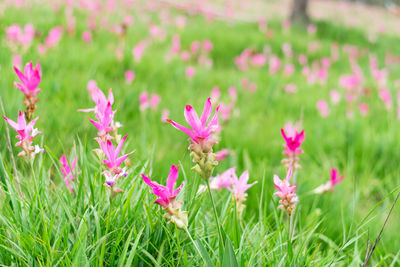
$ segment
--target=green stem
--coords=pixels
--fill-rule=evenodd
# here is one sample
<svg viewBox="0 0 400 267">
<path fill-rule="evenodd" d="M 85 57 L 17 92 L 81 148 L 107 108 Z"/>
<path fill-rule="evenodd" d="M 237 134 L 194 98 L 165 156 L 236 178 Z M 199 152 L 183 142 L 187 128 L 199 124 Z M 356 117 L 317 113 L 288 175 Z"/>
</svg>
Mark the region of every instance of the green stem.
<svg viewBox="0 0 400 267">
<path fill-rule="evenodd" d="M 195 242 L 192 237 L 190 233 L 187 228 L 186 226 L 185 228 L 184 228 L 187 234 L 194 246 L 197 252 L 202 258 L 205 263 L 206 263 L 206 261 L 203 257 L 203 255 Z"/>
<path fill-rule="evenodd" d="M 210 196 L 213 208 L 215 220 L 216 220 L 217 227 L 219 238 L 220 243 L 223 247 L 224 246 L 223 242 L 223 238 L 222 237 L 220 225 L 219 221 L 215 204 L 210 187 L 209 183 L 209 179 L 206 179 L 206 182 L 209 195 Z"/>
<path fill-rule="evenodd" d="M 99 264 L 98 266 L 102 267 L 103 265 L 105 251 L 105 247 L 107 242 L 107 237 L 109 229 L 111 217 L 110 219 L 111 211 L 112 198 L 110 194 L 109 202 L 108 217 L 106 217 L 107 222 L 106 226 L 105 237 L 104 241 L 102 245 L 100 257 Z"/>
</svg>

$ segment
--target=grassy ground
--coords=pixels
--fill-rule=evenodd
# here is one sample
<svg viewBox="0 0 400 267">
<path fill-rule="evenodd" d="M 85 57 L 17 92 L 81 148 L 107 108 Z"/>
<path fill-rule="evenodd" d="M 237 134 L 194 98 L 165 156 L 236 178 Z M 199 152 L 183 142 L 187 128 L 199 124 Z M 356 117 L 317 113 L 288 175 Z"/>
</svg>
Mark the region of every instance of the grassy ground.
<svg viewBox="0 0 400 267">
<path fill-rule="evenodd" d="M 239 172 L 249 169 L 251 180 L 259 182 L 249 190 L 244 217 L 240 221 L 234 213 L 234 203 L 228 191 L 213 192 L 223 230 L 231 241 L 239 266 L 356 266 L 361 264 L 365 256 L 368 239 L 375 240 L 399 189 L 398 165 L 400 140 L 397 133 L 400 129 L 395 108 L 389 111 L 384 108 L 369 70 L 368 54 L 362 55 L 358 62 L 366 74 L 366 85 L 373 92 L 363 100 L 370 105 L 370 113 L 363 118 L 357 111 L 352 119 L 346 118 L 346 103 L 331 107 L 331 116 L 321 119 L 316 108 L 317 99 L 328 99 L 330 89 L 344 90 L 337 85 L 340 75 L 350 73 L 350 65 L 344 53 L 330 68 L 327 83 L 310 85 L 302 75 L 297 60 L 293 60 L 296 67 L 294 75 L 288 78 L 280 74 L 270 75 L 266 66 L 241 73 L 234 63 L 234 58 L 246 48 L 252 47 L 260 51 L 268 44 L 276 55 L 283 57 L 281 45 L 290 42 L 295 55 L 307 52 L 307 45 L 312 41 L 320 41 L 321 50 L 308 54 L 310 61 L 330 55 L 330 43 L 351 44 L 377 55 L 382 66 L 386 52 L 400 53 L 397 38 L 381 36 L 375 44 L 369 43 L 363 33 L 326 22 L 317 22 L 318 33 L 309 37 L 303 29 L 292 28 L 290 32 L 281 31 L 279 22 L 270 22 L 269 27 L 274 30 L 274 38 L 267 39 L 255 23 L 242 22 L 230 23 L 220 20 L 209 23 L 200 16 L 190 16 L 184 30 L 167 25 L 167 41 L 151 44 L 140 63 L 132 61 L 131 49 L 149 33 L 142 14 L 135 14 L 135 23 L 129 28 L 122 62 L 117 62 L 114 51 L 119 38 L 107 31 L 100 29 L 93 33 L 93 43 L 85 44 L 81 39 L 81 32 L 86 29 L 86 12 L 78 10 L 75 36 L 63 35 L 59 45 L 41 56 L 37 52 L 38 38 L 23 56 L 23 62 L 40 60 L 43 72 L 40 97 L 36 114 L 40 117 L 36 125 L 43 133 L 41 141 L 47 153 L 39 156 L 31 166 L 17 156 L 16 163 L 23 194 L 17 194 L 16 175 L 7 146 L 6 123 L 0 123 L 0 174 L 1 180 L 0 203 L 0 263 L 7 265 L 84 266 L 142 266 L 159 264 L 165 266 L 202 266 L 202 260 L 186 232 L 167 223 L 159 206 L 151 204 L 156 199 L 140 177 L 140 173 L 152 173 L 153 178 L 164 183 L 171 164 L 181 164 L 179 180 L 186 184 L 180 196 L 189 215 L 189 231 L 200 247 L 209 254 L 212 262 L 229 263 L 219 260 L 228 250 L 221 250 L 210 200 L 206 194 L 194 197 L 201 179 L 189 169 L 192 165 L 185 136 L 161 121 L 161 109 L 168 108 L 172 119 L 184 122 L 183 112 L 185 104 L 191 104 L 199 110 L 215 85 L 220 87 L 223 99 L 228 99 L 227 88 L 234 85 L 238 91 L 237 114 L 224 127 L 217 148 L 228 148 L 234 152 L 215 169 L 218 174 L 235 165 Z M 125 126 L 119 132 L 129 136 L 125 151 L 135 150 L 129 175 L 120 183 L 125 192 L 110 200 L 100 169 L 101 163 L 92 151 L 98 145 L 93 139 L 97 133 L 85 114 L 76 110 L 93 106 L 85 86 L 93 78 L 104 91 L 113 87 L 117 120 Z M 299 200 L 294 220 L 296 231 L 290 246 L 287 242 L 287 216 L 277 209 L 277 199 L 273 195 L 273 173 L 283 177 L 281 128 L 287 122 L 301 119 L 306 135 L 297 181 Z M 164 57 L 169 52 L 172 33 L 180 33 L 183 48 L 189 48 L 191 41 L 209 39 L 214 45 L 211 55 L 214 62 L 213 68 L 198 66 L 192 80 L 185 78 L 186 65 L 178 58 L 165 63 Z M 5 38 L 5 28 L 14 23 L 23 25 L 32 22 L 43 35 L 56 25 L 66 25 L 63 12 L 55 13 L 45 5 L 35 5 L 30 10 L 9 7 L 0 19 L 0 39 Z M 22 107 L 23 95 L 11 84 L 18 79 L 12 70 L 11 52 L 3 45 L 0 49 L 0 93 L 7 116 L 14 120 Z M 371 266 L 400 266 L 398 222 L 400 218 L 400 208 L 396 206 L 371 260 Z M 79 155 L 78 166 L 80 174 L 76 176 L 76 194 L 70 195 L 63 183 L 58 161 L 63 153 Z M 335 167 L 345 174 L 345 180 L 331 194 L 315 195 L 310 191 L 329 179 L 329 169 Z M 144 91 L 160 94 L 162 100 L 157 111 L 139 112 L 139 94 Z M 258 90 L 253 93 L 241 89 L 240 82 L 246 77 L 258 84 Z M 394 83 L 399 72 L 398 66 L 390 66 L 388 84 L 394 95 Z M 125 84 L 124 71 L 133 68 L 136 77 L 132 85 Z M 289 81 L 297 85 L 299 91 L 291 96 L 282 89 Z M 158 21 L 157 13 L 149 13 L 154 21 Z M 11 144 L 15 143 L 14 133 L 11 128 Z M 15 158 L 20 149 L 12 147 Z"/>
</svg>

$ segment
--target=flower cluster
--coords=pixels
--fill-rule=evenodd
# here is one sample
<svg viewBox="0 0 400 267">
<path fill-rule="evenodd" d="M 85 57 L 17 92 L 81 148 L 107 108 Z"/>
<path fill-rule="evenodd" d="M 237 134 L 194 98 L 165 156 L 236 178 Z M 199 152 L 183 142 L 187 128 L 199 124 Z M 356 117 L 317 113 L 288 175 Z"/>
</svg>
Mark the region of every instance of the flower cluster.
<svg viewBox="0 0 400 267">
<path fill-rule="evenodd" d="M 14 82 L 14 86 L 18 89 L 23 93 L 25 98 L 24 103 L 26 107 L 27 112 L 25 114 L 26 118 L 28 121 L 32 120 L 34 113 L 36 109 L 36 103 L 40 100 L 36 97 L 40 90 L 38 87 L 41 81 L 41 77 L 42 73 L 39 61 L 34 69 L 32 62 L 26 64 L 24 70 L 24 74 L 15 66 L 14 69 L 21 82 L 21 83 Z"/>
<path fill-rule="evenodd" d="M 163 216 L 180 228 L 186 228 L 188 224 L 187 212 L 181 210 L 183 203 L 182 201 L 178 201 L 176 198 L 183 185 L 182 183 L 178 188 L 174 189 L 178 176 L 178 166 L 172 165 L 168 176 L 166 186 L 158 184 L 157 182 L 150 180 L 145 174 L 141 174 L 144 181 L 153 191 L 154 195 L 160 197 L 154 202 L 159 205 L 168 213 Z"/>
<path fill-rule="evenodd" d="M 101 89 L 98 88 L 95 81 L 89 81 L 88 88 L 92 98 L 96 105 L 94 108 L 88 109 L 81 109 L 78 111 L 87 112 L 94 111 L 96 120 L 89 119 L 98 131 L 98 135 L 95 139 L 101 148 L 94 151 L 102 158 L 103 156 L 107 157 L 102 162 L 108 169 L 102 173 L 105 177 L 105 181 L 104 186 L 109 187 L 115 194 L 124 190 L 114 187 L 119 179 L 127 176 L 126 167 L 122 168 L 120 166 L 134 151 L 131 152 L 119 157 L 121 151 L 127 137 L 127 134 L 121 139 L 117 133 L 117 129 L 122 126 L 119 122 L 114 122 L 115 111 L 112 110 L 112 105 L 114 101 L 114 97 L 111 89 L 109 90 L 108 97 L 105 96 Z M 112 140 L 115 140 L 120 142 L 115 149 Z"/>
<path fill-rule="evenodd" d="M 19 140 L 15 145 L 23 149 L 24 150 L 17 155 L 23 157 L 28 160 L 33 161 L 34 157 L 40 152 L 45 152 L 38 145 L 32 146 L 32 142 L 36 135 L 41 133 L 37 129 L 33 128 L 38 118 L 38 117 L 27 123 L 25 117 L 24 112 L 23 114 L 20 110 L 17 122 L 14 121 L 4 116 L 3 117 L 6 121 L 18 134 L 16 137 Z"/>
<path fill-rule="evenodd" d="M 282 153 L 287 157 L 281 161 L 285 166 L 288 170 L 291 167 L 295 170 L 302 167 L 298 163 L 299 159 L 299 155 L 303 153 L 303 151 L 300 147 L 303 142 L 305 138 L 305 134 L 304 130 L 299 133 L 299 132 L 291 127 L 291 128 L 285 130 L 281 128 L 281 133 L 285 141 L 283 145 L 285 149 Z"/>
<path fill-rule="evenodd" d="M 169 119 L 167 121 L 173 125 L 177 129 L 182 131 L 190 137 L 189 140 L 192 143 L 189 147 L 193 161 L 197 164 L 192 168 L 204 179 L 209 179 L 214 169 L 219 164 L 216 160 L 216 156 L 213 152 L 213 146 L 216 142 L 215 134 L 219 128 L 218 112 L 219 108 L 218 106 L 214 115 L 211 119 L 212 107 L 211 98 L 208 98 L 205 103 L 203 111 L 199 119 L 199 117 L 193 107 L 189 105 L 186 106 L 184 113 L 186 120 L 192 129 L 183 126 Z"/>
<path fill-rule="evenodd" d="M 284 180 L 280 180 L 278 176 L 274 174 L 274 185 L 275 187 L 278 191 L 274 194 L 280 198 L 279 203 L 280 204 L 278 208 L 287 211 L 288 215 L 291 216 L 297 202 L 298 202 L 298 198 L 295 192 L 296 188 L 296 186 L 294 185 L 290 185 L 290 179 L 292 175 L 292 167 L 290 166 L 285 179 Z"/>
</svg>

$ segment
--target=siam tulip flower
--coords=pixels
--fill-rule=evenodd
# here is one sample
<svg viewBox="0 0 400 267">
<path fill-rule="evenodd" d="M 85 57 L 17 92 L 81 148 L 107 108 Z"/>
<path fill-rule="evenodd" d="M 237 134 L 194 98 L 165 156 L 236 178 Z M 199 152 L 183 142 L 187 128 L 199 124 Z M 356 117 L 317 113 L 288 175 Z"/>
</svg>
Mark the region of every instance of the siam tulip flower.
<svg viewBox="0 0 400 267">
<path fill-rule="evenodd" d="M 297 196 L 295 192 L 296 188 L 296 186 L 294 185 L 290 185 L 290 180 L 292 173 L 292 168 L 291 166 L 288 170 L 286 178 L 284 180 L 280 180 L 280 179 L 275 173 L 274 178 L 274 185 L 278 192 L 273 193 L 280 198 L 278 208 L 288 212 L 288 215 L 291 216 L 296 204 L 299 201 Z"/>
<path fill-rule="evenodd" d="M 13 55 L 12 58 L 13 65 L 14 67 L 21 68 L 22 64 L 22 56 L 18 54 L 19 55 Z"/>
<path fill-rule="evenodd" d="M 292 58 L 293 54 L 292 48 L 290 44 L 288 43 L 284 43 L 282 46 L 282 50 L 286 58 Z"/>
<path fill-rule="evenodd" d="M 146 110 L 149 106 L 148 93 L 146 92 L 144 92 L 139 95 L 139 101 L 140 103 L 139 110 L 142 111 Z"/>
<path fill-rule="evenodd" d="M 126 82 L 127 84 L 131 84 L 133 81 L 135 77 L 135 75 L 133 71 L 132 70 L 128 70 L 125 72 L 125 76 Z"/>
<path fill-rule="evenodd" d="M 234 103 L 232 102 L 227 105 L 221 102 L 219 105 L 219 113 L 220 117 L 223 122 L 227 122 L 230 118 L 231 116 L 231 112 L 234 106 Z"/>
<path fill-rule="evenodd" d="M 194 76 L 195 72 L 195 68 L 192 66 L 190 66 L 186 68 L 185 72 L 187 77 L 190 79 Z"/>
<path fill-rule="evenodd" d="M 104 171 L 103 174 L 106 178 L 104 186 L 111 188 L 114 186 L 121 177 L 126 177 L 127 173 L 125 168 L 121 168 L 120 166 L 134 151 L 131 152 L 119 157 L 120 152 L 125 141 L 128 135 L 125 135 L 120 142 L 116 149 L 110 140 L 107 140 L 107 142 L 99 142 L 102 151 L 106 157 L 103 162 L 108 168 L 108 170 Z"/>
<path fill-rule="evenodd" d="M 341 98 L 341 96 L 339 92 L 335 90 L 331 90 L 330 93 L 330 98 L 332 103 L 335 104 L 339 103 Z"/>
<path fill-rule="evenodd" d="M 384 102 L 386 110 L 387 109 L 391 109 L 392 105 L 392 99 L 391 94 L 389 90 L 390 89 L 385 88 L 381 88 L 380 90 L 379 88 L 379 95 L 383 102 Z"/>
<path fill-rule="evenodd" d="M 232 177 L 232 183 L 228 190 L 232 192 L 235 198 L 237 206 L 237 211 L 240 217 L 245 207 L 246 206 L 242 203 L 246 201 L 247 195 L 246 191 L 255 184 L 257 183 L 257 181 L 251 184 L 248 184 L 249 176 L 249 174 L 247 170 L 243 172 L 241 176 L 238 178 L 235 171 L 235 168 L 233 168 Z"/>
<path fill-rule="evenodd" d="M 281 61 L 278 57 L 274 56 L 270 58 L 269 63 L 269 72 L 272 74 L 276 74 L 279 69 L 281 65 Z"/>
<path fill-rule="evenodd" d="M 359 106 L 360 113 L 362 116 L 366 116 L 368 114 L 369 108 L 368 104 L 364 103 L 360 103 Z"/>
<path fill-rule="evenodd" d="M 152 94 L 149 102 L 150 106 L 152 110 L 157 110 L 157 108 L 161 100 L 161 97 L 157 94 Z"/>
<path fill-rule="evenodd" d="M 251 65 L 255 67 L 259 67 L 264 66 L 266 62 L 266 58 L 264 54 L 256 54 L 252 56 L 250 60 Z"/>
<path fill-rule="evenodd" d="M 50 30 L 50 31 L 47 38 L 45 40 L 45 45 L 47 48 L 54 47 L 58 44 L 62 36 L 63 29 L 61 26 L 57 26 Z"/>
<path fill-rule="evenodd" d="M 328 116 L 329 116 L 330 112 L 328 104 L 325 100 L 319 100 L 317 103 L 317 109 L 321 117 L 324 118 Z"/>
<path fill-rule="evenodd" d="M 73 161 L 70 167 L 67 160 L 65 154 L 63 154 L 59 161 L 60 161 L 61 165 L 60 169 L 63 175 L 63 179 L 67 188 L 71 194 L 72 192 L 73 194 L 73 188 L 72 183 L 74 180 L 72 173 L 77 164 L 76 157 Z"/>
<path fill-rule="evenodd" d="M 285 141 L 285 144 L 283 145 L 285 149 L 283 153 L 287 158 L 282 160 L 282 162 L 285 166 L 287 169 L 292 168 L 295 170 L 301 167 L 298 163 L 299 159 L 299 155 L 303 153 L 303 151 L 300 147 L 303 142 L 305 138 L 305 134 L 304 130 L 299 133 L 296 130 L 292 136 L 286 134 L 284 129 L 281 129 L 281 133 Z"/>
<path fill-rule="evenodd" d="M 307 30 L 308 34 L 312 35 L 315 34 L 317 29 L 315 25 L 314 24 L 310 24 L 307 26 Z"/>
<path fill-rule="evenodd" d="M 293 94 L 297 92 L 297 88 L 296 84 L 292 83 L 287 84 L 286 87 L 285 85 L 283 89 L 286 93 L 290 94 Z"/>
<path fill-rule="evenodd" d="M 299 63 L 302 65 L 306 65 L 308 61 L 307 55 L 306 57 L 304 54 L 300 54 L 302 55 L 299 55 Z"/>
<path fill-rule="evenodd" d="M 339 183 L 344 179 L 344 175 L 340 175 L 342 176 L 338 177 L 338 170 L 334 168 L 332 168 L 331 171 L 331 176 L 330 181 L 327 182 L 327 183 L 320 186 L 314 190 L 314 193 L 319 194 L 325 193 L 328 192 L 333 191 L 335 186 Z"/>
<path fill-rule="evenodd" d="M 14 145 L 20 147 L 24 150 L 17 155 L 25 158 L 25 159 L 33 161 L 34 157 L 40 152 L 44 153 L 44 150 L 37 145 L 32 147 L 32 142 L 36 135 L 41 133 L 37 129 L 33 128 L 38 118 L 38 117 L 34 119 L 27 124 L 24 113 L 23 114 L 20 110 L 17 122 L 15 122 L 8 118 L 4 116 L 3 117 L 6 121 L 18 134 L 16 138 L 20 140 Z"/>
<path fill-rule="evenodd" d="M 287 76 L 291 76 L 293 74 L 294 70 L 294 65 L 292 64 L 287 64 L 286 66 L 285 64 L 284 71 L 284 75 Z"/>
<path fill-rule="evenodd" d="M 132 52 L 134 57 L 135 62 L 140 62 L 146 48 L 147 48 L 148 44 L 149 43 L 145 40 L 144 40 L 140 42 L 133 48 Z"/>
<path fill-rule="evenodd" d="M 207 179 L 210 177 L 214 167 L 218 164 L 215 160 L 215 155 L 213 152 L 212 147 L 216 142 L 215 134 L 220 127 L 218 117 L 218 113 L 219 107 L 217 107 L 214 116 L 210 119 L 212 111 L 212 107 L 211 98 L 208 98 L 205 103 L 203 111 L 200 118 L 192 106 L 186 105 L 184 113 L 186 120 L 192 129 L 183 126 L 169 119 L 167 121 L 173 125 L 177 129 L 182 131 L 190 137 L 189 141 L 193 143 L 188 148 L 192 150 L 193 162 L 197 163 L 193 168 L 202 178 Z"/>
<path fill-rule="evenodd" d="M 36 110 L 36 104 L 39 100 L 36 96 L 41 90 L 37 87 L 41 81 L 41 74 L 42 76 L 41 69 L 39 61 L 34 69 L 32 62 L 26 64 L 24 70 L 23 74 L 18 68 L 14 67 L 14 69 L 19 78 L 21 83 L 14 82 L 14 86 L 22 92 L 23 92 L 25 97 L 24 104 L 26 106 L 27 112 L 26 116 L 28 120 L 32 119 L 34 111 Z"/>
<path fill-rule="evenodd" d="M 213 49 L 213 45 L 211 41 L 209 40 L 204 40 L 202 43 L 203 49 L 205 52 L 209 52 Z"/>
<path fill-rule="evenodd" d="M 91 43 L 92 39 L 92 35 L 90 31 L 84 31 L 82 34 L 82 39 L 85 43 L 89 44 L 87 43 Z"/>
<path fill-rule="evenodd" d="M 195 54 L 199 52 L 200 47 L 200 43 L 198 41 L 194 41 L 190 46 L 190 50 L 192 54 Z"/>
<path fill-rule="evenodd" d="M 187 51 L 182 51 L 181 56 L 182 61 L 185 62 L 189 61 L 190 59 L 190 53 Z"/>
<path fill-rule="evenodd" d="M 178 35 L 174 35 L 172 38 L 172 42 L 171 53 L 175 55 L 177 55 L 179 52 L 181 47 L 180 42 L 180 36 Z"/>
<path fill-rule="evenodd" d="M 218 161 L 221 161 L 225 159 L 229 154 L 229 150 L 227 149 L 223 149 L 217 152 L 215 152 L 216 158 L 214 158 Z"/>
<path fill-rule="evenodd" d="M 213 104 L 218 103 L 218 101 L 220 97 L 221 93 L 220 92 L 219 87 L 215 87 L 212 89 L 211 96 L 211 100 Z"/>
<path fill-rule="evenodd" d="M 235 172 L 236 166 L 225 171 L 221 174 L 217 174 L 216 177 L 211 177 L 210 180 L 209 185 L 211 190 L 215 190 L 220 192 L 222 188 L 226 188 L 226 189 L 230 190 L 230 186 L 231 186 L 234 180 L 233 176 L 236 176 Z M 208 186 L 202 185 L 201 184 L 197 193 L 198 194 L 200 194 L 206 191 L 207 187 Z"/>
<path fill-rule="evenodd" d="M 152 181 L 144 174 L 141 175 L 145 183 L 152 188 L 153 194 L 160 197 L 156 199 L 155 203 L 159 205 L 167 212 L 164 216 L 166 218 L 171 222 L 175 224 L 178 228 L 186 228 L 188 224 L 187 212 L 181 210 L 183 203 L 182 201 L 177 201 L 176 198 L 183 185 L 182 183 L 177 189 L 174 188 L 178 177 L 178 166 L 172 165 L 167 179 L 167 184 L 166 186 L 158 184 L 157 182 Z"/>
<path fill-rule="evenodd" d="M 161 117 L 161 121 L 165 123 L 168 123 L 169 113 L 170 113 L 168 109 L 163 109 L 162 112 Z"/>
<path fill-rule="evenodd" d="M 97 114 L 96 113 L 96 117 L 99 121 L 95 121 L 91 119 L 90 120 L 95 127 L 96 127 L 98 131 L 98 135 L 104 142 L 107 138 L 108 134 L 109 133 L 114 129 L 111 124 L 112 124 L 114 116 L 114 112 L 112 110 L 111 104 L 109 101 L 104 111 Z"/>
<path fill-rule="evenodd" d="M 231 101 L 235 103 L 237 99 L 237 92 L 235 88 L 234 87 L 230 87 L 228 90 L 229 96 L 230 94 Z"/>
</svg>

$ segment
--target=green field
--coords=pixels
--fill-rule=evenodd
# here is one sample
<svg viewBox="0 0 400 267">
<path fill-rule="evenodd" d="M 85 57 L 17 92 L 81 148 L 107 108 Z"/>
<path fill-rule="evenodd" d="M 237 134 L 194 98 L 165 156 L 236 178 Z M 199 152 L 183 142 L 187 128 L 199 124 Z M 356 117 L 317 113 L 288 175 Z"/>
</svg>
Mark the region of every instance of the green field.
<svg viewBox="0 0 400 267">
<path fill-rule="evenodd" d="M 129 13 L 135 20 L 122 38 L 99 25 L 92 32 L 92 41 L 89 45 L 82 40 L 82 32 L 87 30 L 88 10 L 74 7 L 75 33 L 67 34 L 64 4 L 56 12 L 47 4 L 35 4 L 30 7 L 7 7 L 0 16 L 0 94 L 7 117 L 16 121 L 19 110 L 24 110 L 23 94 L 12 85 L 19 80 L 12 67 L 12 52 L 6 44 L 6 28 L 13 24 L 25 25 L 31 22 L 35 28 L 35 39 L 22 56 L 23 63 L 40 61 L 42 77 L 35 116 L 40 116 L 35 126 L 43 133 L 33 140 L 45 149 L 46 153 L 38 155 L 32 164 L 17 156 L 21 149 L 14 146 L 16 132 L 3 120 L 0 129 L 0 265 L 8 266 L 206 266 L 208 256 L 213 266 L 254 266 L 361 266 L 365 258 L 368 241 L 374 243 L 400 188 L 399 170 L 400 146 L 396 80 L 400 71 L 399 64 L 385 64 L 385 54 L 400 55 L 399 38 L 389 35 L 379 35 L 376 43 L 371 43 L 362 31 L 323 21 L 316 21 L 317 32 L 312 36 L 304 29 L 293 25 L 289 31 L 282 30 L 280 21 L 274 20 L 267 23 L 274 36 L 267 38 L 255 22 L 228 21 L 220 18 L 209 23 L 202 15 L 190 15 L 172 8 L 158 7 L 153 11 L 135 7 L 100 13 L 111 22 L 118 23 Z M 206 183 L 193 171 L 187 136 L 161 121 L 161 110 L 168 109 L 172 120 L 185 125 L 184 110 L 187 103 L 200 112 L 215 85 L 221 89 L 221 101 L 229 102 L 228 87 L 236 87 L 238 97 L 232 117 L 223 125 L 219 141 L 213 150 L 229 149 L 231 154 L 214 169 L 214 176 L 236 165 L 238 174 L 248 169 L 251 182 L 259 181 L 249 191 L 242 219 L 235 213 L 235 201 L 228 190 L 212 191 L 224 241 L 220 240 L 210 198 L 207 193 L 196 195 L 199 185 Z M 123 152 L 137 151 L 130 156 L 128 176 L 117 183 L 124 191 L 113 198 L 104 184 L 104 166 L 92 150 L 98 147 L 95 128 L 89 120 L 94 115 L 76 110 L 95 106 L 86 88 L 89 80 L 95 80 L 103 92 L 113 89 L 115 119 L 123 124 L 118 134 L 129 134 Z M 273 174 L 285 178 L 286 172 L 282 164 L 283 139 L 279 130 L 287 123 L 299 121 L 306 134 L 296 181 L 299 200 L 293 216 L 294 234 L 288 243 L 288 216 L 278 208 L 278 199 L 274 194 Z M 172 164 L 180 166 L 178 184 L 185 183 L 178 196 L 189 216 L 188 233 L 163 219 L 164 210 L 153 203 L 156 198 L 139 174 L 145 173 L 163 185 Z M 345 100 L 345 89 L 339 85 L 340 75 L 351 74 L 349 58 L 343 50 L 343 45 L 353 45 L 361 51 L 357 62 L 364 75 L 363 87 L 369 90 L 358 99 L 369 106 L 369 113 L 363 117 L 356 107 L 353 117 L 347 118 L 348 105 Z M 368 266 L 400 266 L 400 207 L 396 205 Z M 281 72 L 270 74 L 268 64 L 241 72 L 233 60 L 248 47 L 261 53 L 266 45 L 284 62 L 292 62 L 296 69 L 290 77 Z M 209 55 L 213 62 L 212 67 L 183 62 L 178 55 L 168 60 L 173 34 L 180 34 L 181 50 L 188 50 L 193 41 L 211 40 L 213 47 Z M 331 56 L 332 42 L 339 44 L 339 59 L 330 66 L 326 84 L 308 83 L 297 59 L 300 54 L 306 54 L 309 62 Z M 387 85 L 393 99 L 392 108 L 387 110 L 379 96 L 377 83 L 370 72 L 369 61 L 371 53 L 377 56 L 380 67 L 388 70 Z M 149 36 L 150 21 L 166 30 L 166 40 L 151 41 L 140 62 L 133 61 L 132 50 L 135 45 Z M 59 161 L 62 154 L 78 156 L 73 195 L 69 193 L 63 181 Z M 312 191 L 330 179 L 330 168 L 336 168 L 346 176 L 333 192 L 316 196 Z M 63 25 L 64 31 L 59 44 L 42 55 L 37 50 L 51 28 Z M 144 91 L 161 95 L 161 102 L 156 110 L 139 111 L 139 95 Z M 161 20 L 162 9 L 172 17 L 187 16 L 187 26 L 182 29 Z M 316 105 L 321 98 L 329 102 L 330 114 L 325 119 L 319 115 Z M 339 91 L 343 97 L 337 105 L 330 104 L 329 95 L 332 89 Z M 257 90 L 251 93 L 240 84 L 244 77 L 257 84 Z M 292 59 L 285 58 L 281 46 L 290 43 L 294 55 Z M 135 78 L 132 84 L 125 83 L 125 70 L 134 70 Z M 297 92 L 289 95 L 282 88 L 289 83 L 297 84 Z M 192 64 L 197 69 L 192 79 L 186 78 L 185 69 Z M 116 59 L 115 48 L 124 42 L 122 62 Z M 314 52 L 307 51 L 311 42 L 319 42 L 320 48 Z M 10 131 L 12 153 L 10 154 L 6 128 Z M 18 192 L 18 179 L 23 192 Z"/>
</svg>

